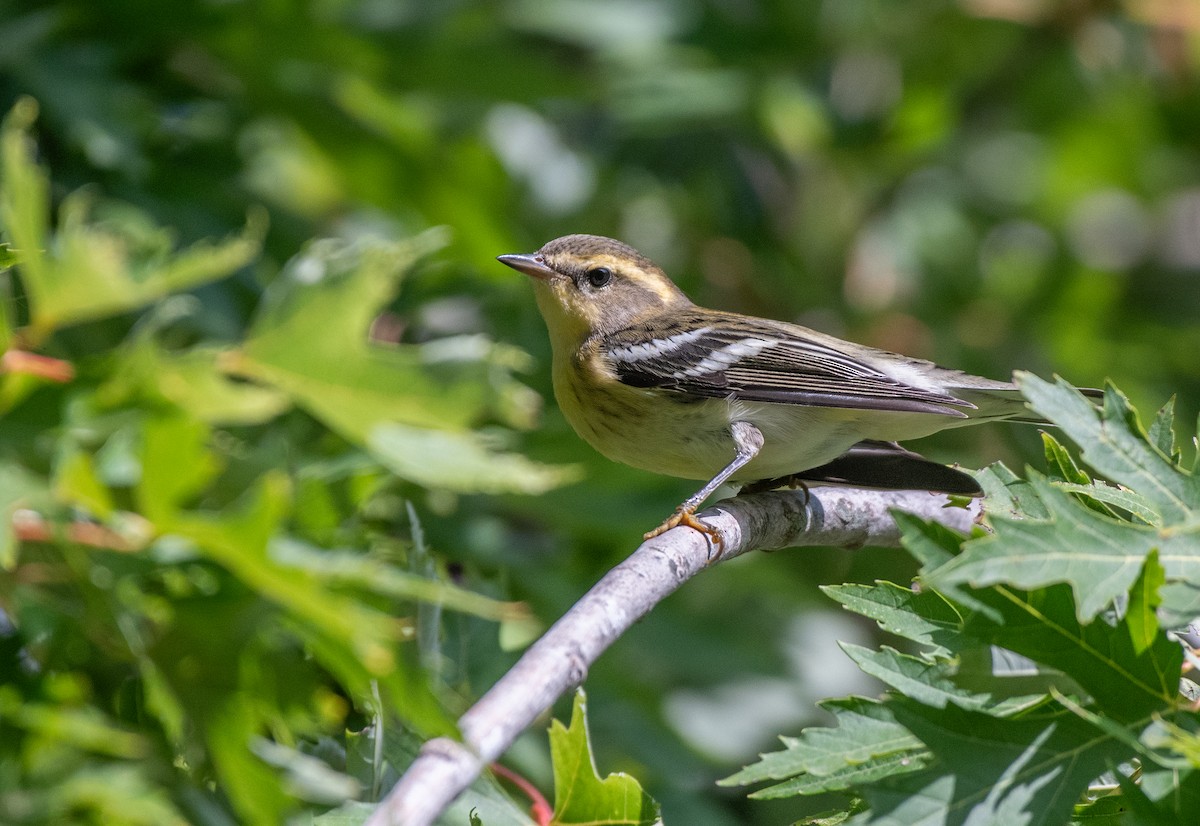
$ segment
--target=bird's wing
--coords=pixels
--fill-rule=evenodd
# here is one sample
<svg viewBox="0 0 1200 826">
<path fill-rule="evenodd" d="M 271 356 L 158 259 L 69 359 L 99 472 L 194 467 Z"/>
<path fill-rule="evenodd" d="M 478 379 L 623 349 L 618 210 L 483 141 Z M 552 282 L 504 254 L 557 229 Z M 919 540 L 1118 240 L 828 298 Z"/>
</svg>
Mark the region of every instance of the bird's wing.
<svg viewBox="0 0 1200 826">
<path fill-rule="evenodd" d="M 600 352 L 620 382 L 634 387 L 659 389 L 702 398 L 730 398 L 738 400 L 814 406 L 931 413 L 965 418 L 961 408 L 975 408 L 973 404 L 949 394 L 912 385 L 887 374 L 848 351 L 838 349 L 819 336 L 797 326 L 750 317 L 708 313 L 680 313 L 664 325 L 660 320 L 652 327 L 635 325 L 599 341 Z M 909 359 L 910 367 L 924 363 Z"/>
</svg>

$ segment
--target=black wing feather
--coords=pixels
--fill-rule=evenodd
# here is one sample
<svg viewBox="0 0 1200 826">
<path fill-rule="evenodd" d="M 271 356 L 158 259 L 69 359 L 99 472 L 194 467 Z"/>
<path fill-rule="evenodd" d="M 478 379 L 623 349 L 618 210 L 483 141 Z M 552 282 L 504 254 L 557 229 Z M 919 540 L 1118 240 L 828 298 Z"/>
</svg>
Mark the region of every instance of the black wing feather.
<svg viewBox="0 0 1200 826">
<path fill-rule="evenodd" d="M 666 326 L 633 326 L 600 341 L 600 349 L 621 382 L 638 388 L 657 388 L 701 398 L 729 398 L 746 401 L 829 407 L 932 413 L 960 417 L 966 414 L 955 408 L 974 408 L 970 403 L 950 395 L 913 386 L 896 379 L 850 355 L 804 335 L 803 328 L 742 316 L 728 316 L 729 323 L 720 323 L 726 314 L 684 313 Z M 739 347 L 739 354 L 713 358 L 725 348 L 753 339 L 775 342 L 768 347 Z"/>
</svg>

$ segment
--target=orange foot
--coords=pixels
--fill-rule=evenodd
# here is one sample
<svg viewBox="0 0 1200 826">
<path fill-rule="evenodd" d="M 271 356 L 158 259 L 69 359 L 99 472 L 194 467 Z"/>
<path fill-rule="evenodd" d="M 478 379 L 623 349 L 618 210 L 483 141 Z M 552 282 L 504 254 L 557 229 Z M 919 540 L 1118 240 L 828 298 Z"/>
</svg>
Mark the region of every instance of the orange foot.
<svg viewBox="0 0 1200 826">
<path fill-rule="evenodd" d="M 665 521 L 655 529 L 644 534 L 644 539 L 650 539 L 681 525 L 692 528 L 706 536 L 710 541 L 716 552 L 720 552 L 722 545 L 722 537 L 716 529 L 696 518 L 694 508 L 680 507 Z"/>
</svg>

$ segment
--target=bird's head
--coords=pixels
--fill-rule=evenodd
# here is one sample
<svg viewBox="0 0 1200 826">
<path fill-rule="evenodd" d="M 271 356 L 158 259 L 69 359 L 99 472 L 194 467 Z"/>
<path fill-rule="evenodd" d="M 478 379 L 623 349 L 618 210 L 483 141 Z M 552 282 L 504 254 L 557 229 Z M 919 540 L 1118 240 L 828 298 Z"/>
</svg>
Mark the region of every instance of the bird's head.
<svg viewBox="0 0 1200 826">
<path fill-rule="evenodd" d="M 653 313 L 690 305 L 689 300 L 654 263 L 626 244 L 606 237 L 577 234 L 562 237 L 546 243 L 537 253 L 500 255 L 498 261 L 533 277 L 538 303 L 554 342 L 576 346 L 590 335 L 611 333 Z"/>
</svg>

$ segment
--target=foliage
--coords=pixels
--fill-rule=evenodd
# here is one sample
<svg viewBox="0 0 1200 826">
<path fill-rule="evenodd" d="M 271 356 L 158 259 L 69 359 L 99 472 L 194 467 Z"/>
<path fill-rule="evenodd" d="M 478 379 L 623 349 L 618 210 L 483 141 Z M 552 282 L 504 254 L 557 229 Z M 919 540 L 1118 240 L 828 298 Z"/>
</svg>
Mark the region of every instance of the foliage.
<svg viewBox="0 0 1200 826">
<path fill-rule="evenodd" d="M 916 644 L 913 654 L 843 645 L 851 659 L 890 688 L 881 701 L 851 698 L 828 703 L 837 725 L 809 730 L 727 780 L 738 785 L 773 781 L 754 796 L 781 797 L 837 790 L 860 795 L 867 805 L 848 824 L 951 823 L 981 824 L 1090 822 L 1122 812 L 1136 813 L 1129 822 L 1193 822 L 1200 814 L 1192 791 L 1200 766 L 1194 746 L 1200 719 L 1192 703 L 1196 685 L 1180 676 L 1186 649 L 1162 627 L 1162 617 L 1193 619 L 1200 544 L 1195 528 L 1200 489 L 1174 449 L 1171 407 L 1163 408 L 1148 434 L 1124 397 L 1110 386 L 1099 410 L 1065 382 L 1049 383 L 1026 374 L 1020 383 L 1033 408 L 1083 446 L 1083 460 L 1121 485 L 1090 478 L 1055 439 L 1045 436 L 1055 476 L 1019 479 L 1000 466 L 987 473 L 989 530 L 967 539 L 935 524 L 898 514 L 909 551 L 923 564 L 915 591 L 886 582 L 830 587 L 824 590 L 846 608 L 876 620 L 885 631 Z"/>
<path fill-rule="evenodd" d="M 551 402 L 546 335 L 524 282 L 492 259 L 577 230 L 621 237 L 655 258 L 702 304 L 800 321 L 845 337 L 1000 378 L 1017 366 L 1097 387 L 1110 377 L 1141 407 L 1175 393 L 1182 421 L 1200 410 L 1200 256 L 1194 222 L 1200 200 L 1200 28 L 1187 3 L 826 0 L 818 3 L 555 0 L 173 2 L 169 14 L 145 0 L 0 0 L 0 113 L 10 117 L 0 152 L 0 609 L 0 795 L 16 822 L 214 822 L 322 818 L 355 823 L 411 756 L 420 732 L 440 731 L 508 667 L 518 647 L 555 619 L 695 486 L 614 466 L 581 445 Z M 722 825 L 789 823 L 844 802 L 838 795 L 760 799 L 711 783 L 785 733 L 824 721 L 883 734 L 875 702 L 825 699 L 879 691 L 876 673 L 974 714 L 1033 713 L 1044 684 L 996 698 L 960 686 L 969 671 L 988 673 L 986 648 L 947 666 L 962 637 L 955 608 L 930 588 L 842 585 L 838 598 L 921 639 L 886 649 L 872 625 L 822 606 L 816 585 L 909 581 L 917 566 L 907 555 L 878 550 L 758 556 L 708 572 L 653 612 L 590 669 L 589 714 L 598 761 L 636 776 L 670 822 Z M 1094 469 L 1128 487 L 1094 486 L 1055 441 L 1039 444 L 1033 430 L 995 426 L 957 430 L 915 447 L 943 461 L 1018 466 L 1047 454 L 1055 481 L 985 472 L 1000 532 L 945 572 L 947 595 L 1000 586 L 987 554 L 1004 552 L 1027 588 L 1066 592 L 1078 633 L 1111 619 L 1107 602 L 1162 573 L 1160 623 L 1189 618 L 1196 589 L 1175 557 L 1145 544 L 1157 531 L 1188 532 L 1168 492 L 1145 487 L 1165 466 L 1071 434 Z M 1018 541 L 1080 537 L 1080 508 L 1117 520 L 1128 547 L 1094 544 L 1099 589 L 1076 595 L 1015 556 Z M 528 821 L 496 784 L 482 780 L 448 823 Z M 1147 819 L 1173 781 L 1143 766 L 1140 782 L 1095 803 L 1131 805 Z M 527 737 L 505 760 L 545 789 L 553 783 L 549 743 Z M 1188 753 L 1187 729 L 1165 726 L 1158 737 Z M 1148 428 L 1151 441 L 1171 457 L 1163 416 Z M 1153 625 L 1129 630 L 1152 653 Z M 1018 523 L 1003 502 L 1038 518 Z"/>
<path fill-rule="evenodd" d="M 312 243 L 286 267 L 240 341 L 171 347 L 169 334 L 190 303 L 163 304 L 138 316 L 127 339 L 106 351 L 77 353 L 72 382 L 13 369 L 0 379 L 7 425 L 2 443 L 6 541 L 3 603 L 9 619 L 0 707 L 5 772 L 0 811 L 9 823 L 100 819 L 112 823 L 220 822 L 232 815 L 245 822 L 277 823 L 301 802 L 329 804 L 360 796 L 361 783 L 345 773 L 348 720 L 402 718 L 406 729 L 428 735 L 453 727 L 409 641 L 420 636 L 415 600 L 494 619 L 519 618 L 515 608 L 452 585 L 420 546 L 396 537 L 417 527 L 401 498 L 404 479 L 450 490 L 540 490 L 563 479 L 562 472 L 497 450 L 472 429 L 485 422 L 527 427 L 528 392 L 509 375 L 520 354 L 481 339 L 385 347 L 365 344 L 369 320 L 436 239 L 330 240 Z M 126 222 L 92 222 L 68 199 L 51 234 L 45 174 L 34 165 L 27 133 L 34 106 L 25 100 L 3 126 L 3 209 L 27 300 L 29 323 L 12 335 L 13 347 L 45 345 L 65 328 L 137 308 L 200 280 L 224 277 L 257 254 L 254 235 L 172 253 L 165 235 L 134 214 Z M 407 473 L 393 441 L 377 447 L 393 429 L 440 444 Z"/>
<path fill-rule="evenodd" d="M 661 821 L 657 804 L 643 791 L 635 779 L 625 774 L 614 774 L 601 779 L 596 771 L 586 726 L 586 696 L 581 691 L 576 694 L 569 727 L 554 720 L 550 730 L 550 744 L 555 776 L 555 802 L 552 824 L 566 826 L 599 822 L 632 826 L 650 826 Z"/>
</svg>

